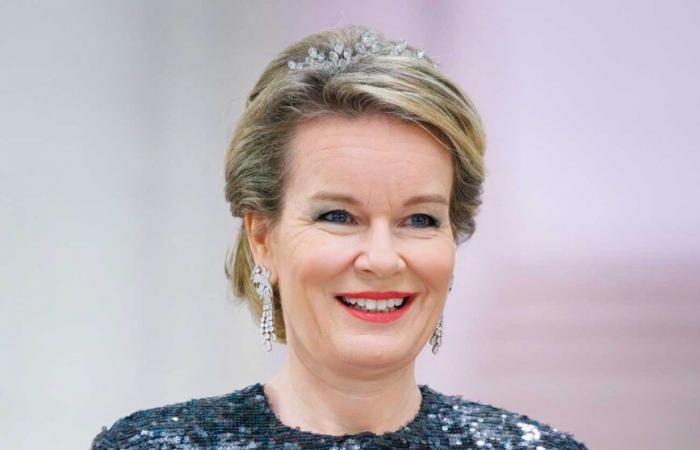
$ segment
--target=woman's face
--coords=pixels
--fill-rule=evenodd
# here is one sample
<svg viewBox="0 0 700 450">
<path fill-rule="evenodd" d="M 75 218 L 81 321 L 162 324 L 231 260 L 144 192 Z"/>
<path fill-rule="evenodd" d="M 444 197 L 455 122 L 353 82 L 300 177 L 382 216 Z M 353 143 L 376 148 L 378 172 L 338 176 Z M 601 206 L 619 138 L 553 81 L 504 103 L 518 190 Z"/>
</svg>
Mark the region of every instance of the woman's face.
<svg viewBox="0 0 700 450">
<path fill-rule="evenodd" d="M 290 173 L 284 195 L 282 217 L 267 239 L 268 255 L 264 260 L 279 287 L 289 349 L 304 361 L 317 367 L 332 366 L 347 371 L 356 369 L 369 376 L 369 370 L 391 370 L 412 363 L 430 337 L 442 312 L 454 263 L 455 245 L 448 212 L 453 176 L 452 157 L 433 137 L 419 127 L 381 116 L 354 118 L 327 117 L 304 123 L 299 127 L 291 144 Z M 360 314 L 337 298 L 342 295 L 367 298 L 410 296 L 403 306 L 393 312 L 366 312 Z"/>
</svg>

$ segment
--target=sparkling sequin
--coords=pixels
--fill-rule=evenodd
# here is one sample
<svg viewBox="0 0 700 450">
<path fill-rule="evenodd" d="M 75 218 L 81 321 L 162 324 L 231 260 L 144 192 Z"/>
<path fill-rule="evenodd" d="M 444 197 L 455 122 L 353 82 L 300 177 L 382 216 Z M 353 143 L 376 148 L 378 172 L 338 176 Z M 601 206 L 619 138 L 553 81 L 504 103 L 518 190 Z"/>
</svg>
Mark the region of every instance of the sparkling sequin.
<svg viewBox="0 0 700 450">
<path fill-rule="evenodd" d="M 440 393 L 425 385 L 419 385 L 423 398 L 418 415 L 411 421 L 397 430 L 380 434 L 365 432 L 350 435 L 334 436 L 317 434 L 286 426 L 279 422 L 266 399 L 262 383 L 257 383 L 225 395 L 199 399 L 136 412 L 120 419 L 108 430 L 105 426 L 93 441 L 91 450 L 135 450 L 158 449 L 166 450 L 243 449 L 319 449 L 323 450 L 402 449 L 583 450 L 587 450 L 585 446 L 571 436 L 525 416 L 491 406 Z"/>
</svg>

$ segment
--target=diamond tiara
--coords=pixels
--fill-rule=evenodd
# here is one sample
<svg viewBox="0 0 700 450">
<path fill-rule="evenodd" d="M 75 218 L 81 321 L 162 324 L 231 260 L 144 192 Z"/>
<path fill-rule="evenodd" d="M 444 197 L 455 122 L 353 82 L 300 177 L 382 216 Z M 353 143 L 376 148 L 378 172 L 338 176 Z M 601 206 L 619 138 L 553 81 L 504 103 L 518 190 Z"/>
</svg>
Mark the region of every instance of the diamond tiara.
<svg viewBox="0 0 700 450">
<path fill-rule="evenodd" d="M 345 46 L 339 42 L 334 42 L 327 54 L 312 46 L 308 50 L 306 58 L 302 61 L 288 60 L 288 66 L 290 71 L 296 71 L 308 68 L 331 70 L 337 70 L 345 68 L 350 61 L 360 56 L 377 54 L 381 52 L 382 48 L 375 33 L 371 31 L 365 31 L 358 42 L 354 46 L 354 48 Z M 389 54 L 395 56 L 409 56 L 420 60 L 424 60 L 424 50 L 412 50 L 408 48 L 405 40 L 401 40 L 397 43 L 389 45 Z"/>
</svg>

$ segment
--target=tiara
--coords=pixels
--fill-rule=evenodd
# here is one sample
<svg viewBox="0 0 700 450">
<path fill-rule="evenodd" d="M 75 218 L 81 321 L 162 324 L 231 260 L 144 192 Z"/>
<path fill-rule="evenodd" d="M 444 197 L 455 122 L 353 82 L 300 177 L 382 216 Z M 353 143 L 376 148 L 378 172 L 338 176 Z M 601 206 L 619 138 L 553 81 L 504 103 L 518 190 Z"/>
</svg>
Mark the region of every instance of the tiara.
<svg viewBox="0 0 700 450">
<path fill-rule="evenodd" d="M 376 35 L 373 31 L 365 31 L 358 42 L 353 47 L 349 46 L 345 46 L 339 42 L 334 42 L 327 54 L 319 50 L 313 46 L 308 49 L 306 58 L 302 61 L 288 60 L 288 66 L 291 71 L 296 71 L 308 68 L 331 70 L 335 70 L 344 69 L 350 61 L 362 56 L 378 54 L 382 49 Z M 389 45 L 389 54 L 393 56 L 407 56 L 422 60 L 424 59 L 424 51 L 419 49 L 414 51 L 408 48 L 405 39 Z"/>
</svg>

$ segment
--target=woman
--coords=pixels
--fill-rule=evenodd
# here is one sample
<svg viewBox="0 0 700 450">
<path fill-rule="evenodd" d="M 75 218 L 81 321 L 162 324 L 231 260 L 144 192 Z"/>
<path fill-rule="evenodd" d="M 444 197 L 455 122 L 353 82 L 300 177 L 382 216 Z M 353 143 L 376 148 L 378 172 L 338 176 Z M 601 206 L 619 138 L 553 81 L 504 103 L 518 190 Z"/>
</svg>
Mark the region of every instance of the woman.
<svg viewBox="0 0 700 450">
<path fill-rule="evenodd" d="M 571 436 L 519 414 L 440 393 L 425 385 L 416 385 L 414 370 L 416 357 L 429 340 L 435 354 L 442 343 L 442 311 L 451 286 L 456 246 L 472 235 L 483 181 L 483 133 L 476 110 L 458 87 L 441 74 L 423 52 L 358 26 L 312 34 L 289 47 L 270 63 L 253 90 L 226 157 L 226 195 L 234 215 L 243 219 L 236 250 L 226 263 L 234 294 L 246 301 L 261 327 L 264 349 L 270 351 L 273 339 L 287 343 L 287 362 L 265 385 L 258 383 L 219 397 L 200 399 L 137 412 L 123 418 L 95 438 L 92 449 L 141 448 L 408 448 L 585 449 Z"/>
</svg>

